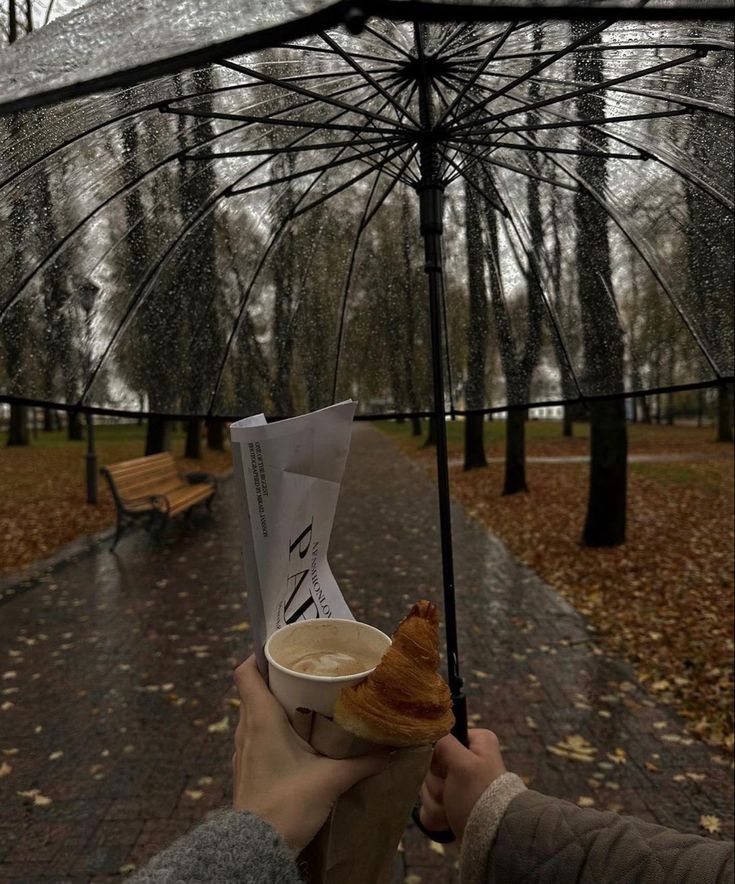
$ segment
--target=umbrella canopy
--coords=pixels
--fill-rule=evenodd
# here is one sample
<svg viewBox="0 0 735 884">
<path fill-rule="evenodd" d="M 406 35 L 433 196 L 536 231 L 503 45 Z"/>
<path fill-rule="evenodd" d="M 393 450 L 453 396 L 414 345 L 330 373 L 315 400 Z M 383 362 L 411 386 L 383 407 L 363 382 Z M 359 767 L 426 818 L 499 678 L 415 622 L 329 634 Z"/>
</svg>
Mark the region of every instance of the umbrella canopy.
<svg viewBox="0 0 735 884">
<path fill-rule="evenodd" d="M 109 0 L 92 5 L 22 41 L 0 61 L 6 118 L 0 125 L 0 311 L 0 400 L 161 415 L 232 417 L 259 411 L 282 417 L 353 396 L 362 415 L 435 415 L 449 678 L 461 737 L 466 727 L 457 650 L 444 413 L 478 413 L 544 402 L 568 402 L 716 383 L 733 377 L 732 258 L 733 230 L 732 27 L 716 21 L 645 23 L 638 7 L 623 21 L 619 10 L 568 7 L 567 20 L 542 20 L 543 8 L 396 1 L 370 5 L 384 17 L 367 21 L 353 5 L 277 0 L 256 7 L 216 0 L 204 12 L 186 0 L 129 4 Z M 89 96 L 94 88 L 125 85 L 124 91 Z M 671 6 L 654 13 L 663 19 L 683 12 Z M 64 96 L 77 98 L 48 110 L 43 106 Z"/>
<path fill-rule="evenodd" d="M 7 234 L 0 243 L 0 394 L 32 401 L 161 414 L 237 416 L 257 409 L 283 416 L 353 395 L 364 414 L 428 413 L 433 408 L 418 194 L 430 178 L 444 198 L 442 341 L 447 363 L 447 410 L 482 411 L 708 383 L 733 376 L 732 269 L 732 27 L 718 23 L 524 22 L 421 25 L 374 21 L 357 36 L 339 27 L 126 89 L 6 116 L 0 123 L 0 221 Z M 149 63 L 132 49 L 99 55 L 116 20 L 110 13 L 101 37 L 90 38 L 109 2 L 86 8 L 17 43 L 4 63 L 13 73 L 6 108 L 72 83 L 67 47 L 91 43 L 86 83 L 102 82 L 113 64 L 142 76 Z M 207 51 L 244 23 L 222 2 L 197 20 L 186 3 L 167 3 L 158 40 L 138 53 L 173 53 L 174 8 L 187 26 L 180 40 L 190 54 L 207 35 Z M 256 32 L 289 19 L 304 28 L 304 5 L 282 1 L 259 5 L 248 24 Z M 475 248 L 484 251 L 483 286 L 495 321 L 478 321 L 468 269 Z M 136 26 L 125 18 L 125 32 L 140 33 L 150 14 L 143 3 Z M 484 366 L 480 385 L 469 376 L 478 360 Z"/>
</svg>

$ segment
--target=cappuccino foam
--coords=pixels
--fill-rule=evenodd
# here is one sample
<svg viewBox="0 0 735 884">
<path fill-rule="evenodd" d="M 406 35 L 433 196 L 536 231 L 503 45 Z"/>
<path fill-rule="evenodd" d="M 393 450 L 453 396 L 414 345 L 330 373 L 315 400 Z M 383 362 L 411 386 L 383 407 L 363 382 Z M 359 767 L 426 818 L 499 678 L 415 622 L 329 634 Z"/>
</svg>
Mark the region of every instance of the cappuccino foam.
<svg viewBox="0 0 735 884">
<path fill-rule="evenodd" d="M 369 659 L 367 655 L 360 655 L 337 651 L 313 651 L 303 655 L 289 664 L 289 668 L 297 672 L 308 674 L 334 677 L 352 675 L 372 669 L 376 664 L 376 659 Z"/>
</svg>

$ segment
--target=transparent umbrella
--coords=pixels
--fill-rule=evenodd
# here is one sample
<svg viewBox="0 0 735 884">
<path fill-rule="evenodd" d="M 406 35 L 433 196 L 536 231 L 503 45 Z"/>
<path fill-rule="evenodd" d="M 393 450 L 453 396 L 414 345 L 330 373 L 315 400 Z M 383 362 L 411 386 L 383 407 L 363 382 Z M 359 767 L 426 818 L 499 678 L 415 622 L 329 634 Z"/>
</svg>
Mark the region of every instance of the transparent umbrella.
<svg viewBox="0 0 735 884">
<path fill-rule="evenodd" d="M 233 418 L 261 410 L 278 418 L 350 397 L 359 399 L 359 415 L 435 418 L 449 677 L 462 734 L 466 726 L 457 652 L 445 418 L 553 403 L 593 403 L 649 391 L 721 384 L 733 379 L 732 256 L 733 232 L 732 30 L 721 7 L 707 8 L 708 21 L 687 21 L 688 7 L 642 8 L 489 6 L 399 2 L 380 3 L 381 17 L 368 18 L 353 5 L 275 2 L 256 4 L 172 2 L 130 5 L 106 0 L 52 24 L 0 55 L 0 111 L 0 222 L 7 234 L 0 241 L 0 400 L 112 413 Z"/>
</svg>

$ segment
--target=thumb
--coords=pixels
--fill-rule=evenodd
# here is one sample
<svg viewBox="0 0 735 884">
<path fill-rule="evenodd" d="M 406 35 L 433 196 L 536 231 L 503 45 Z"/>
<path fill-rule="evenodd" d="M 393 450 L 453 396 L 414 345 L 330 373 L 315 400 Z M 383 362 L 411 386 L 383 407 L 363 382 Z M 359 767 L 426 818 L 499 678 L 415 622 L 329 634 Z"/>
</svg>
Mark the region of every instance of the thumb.
<svg viewBox="0 0 735 884">
<path fill-rule="evenodd" d="M 370 754 L 349 759 L 335 760 L 330 760 L 330 770 L 326 772 L 329 778 L 334 794 L 338 797 L 358 782 L 368 777 L 381 773 L 388 767 L 390 757 L 386 754 Z"/>
</svg>

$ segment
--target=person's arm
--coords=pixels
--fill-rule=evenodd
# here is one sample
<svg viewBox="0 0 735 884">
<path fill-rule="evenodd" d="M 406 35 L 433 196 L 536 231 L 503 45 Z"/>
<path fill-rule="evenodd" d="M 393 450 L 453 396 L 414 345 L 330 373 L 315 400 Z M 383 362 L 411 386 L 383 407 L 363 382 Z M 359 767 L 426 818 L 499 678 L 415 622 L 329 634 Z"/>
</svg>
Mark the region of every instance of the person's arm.
<svg viewBox="0 0 735 884">
<path fill-rule="evenodd" d="M 468 749 L 450 735 L 438 742 L 422 792 L 421 823 L 432 831 L 450 827 L 461 841 L 460 870 L 461 884 L 531 884 L 544 881 L 559 884 L 666 884 L 733 884 L 733 844 L 687 835 L 629 817 L 587 809 L 532 791 L 514 774 L 505 771 L 496 735 L 484 730 L 470 730 Z"/>
<path fill-rule="evenodd" d="M 378 773 L 386 767 L 388 760 L 386 753 L 338 760 L 321 756 L 293 730 L 284 711 L 268 689 L 252 656 L 236 669 L 235 678 L 241 701 L 233 761 L 233 810 L 219 812 L 157 856 L 130 881 L 134 884 L 191 884 L 209 881 L 219 884 L 300 884 L 295 858 L 314 838 L 328 817 L 336 799 L 361 779 Z"/>
<path fill-rule="evenodd" d="M 211 815 L 208 819 L 153 858 L 146 867 L 128 879 L 131 884 L 183 884 L 210 881 L 220 884 L 303 884 L 291 851 L 273 827 L 251 813 L 233 810 L 223 810 Z"/>
</svg>

